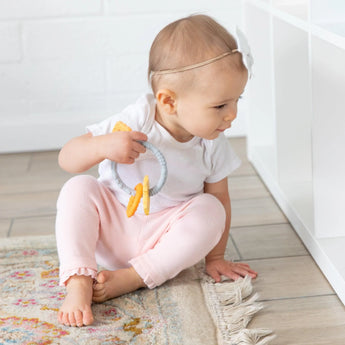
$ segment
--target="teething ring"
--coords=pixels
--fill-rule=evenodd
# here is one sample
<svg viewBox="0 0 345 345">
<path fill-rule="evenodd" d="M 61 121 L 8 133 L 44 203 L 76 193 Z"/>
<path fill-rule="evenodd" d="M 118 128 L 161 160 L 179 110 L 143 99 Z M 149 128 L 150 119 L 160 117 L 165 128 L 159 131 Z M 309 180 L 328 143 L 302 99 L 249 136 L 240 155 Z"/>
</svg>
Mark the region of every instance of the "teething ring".
<svg viewBox="0 0 345 345">
<path fill-rule="evenodd" d="M 161 168 L 161 173 L 160 178 L 156 186 L 149 189 L 149 180 L 147 174 L 144 178 L 143 184 L 140 183 L 136 185 L 135 189 L 128 187 L 122 180 L 119 176 L 117 170 L 117 163 L 113 161 L 111 166 L 112 170 L 113 178 L 120 188 L 130 195 L 126 213 L 128 217 L 131 217 L 136 211 L 142 197 L 143 197 L 143 204 L 144 212 L 147 216 L 149 214 L 150 204 L 150 197 L 158 193 L 162 188 L 166 180 L 167 176 L 167 165 L 164 157 L 160 151 L 156 147 L 149 143 L 145 141 L 137 141 L 142 145 L 153 152 L 160 164 Z M 112 132 L 121 131 L 131 131 L 131 128 L 121 121 L 118 121 L 113 128 Z"/>
<path fill-rule="evenodd" d="M 166 181 L 167 175 L 167 166 L 166 161 L 163 155 L 155 146 L 148 142 L 144 141 L 137 141 L 152 152 L 155 156 L 160 164 L 161 168 L 161 174 L 157 185 L 149 189 L 149 196 L 153 196 L 159 192 L 162 188 Z M 112 164 L 112 170 L 113 178 L 120 188 L 130 195 L 135 196 L 136 190 L 131 188 L 124 183 L 120 177 L 117 171 L 117 163 L 113 161 Z"/>
</svg>

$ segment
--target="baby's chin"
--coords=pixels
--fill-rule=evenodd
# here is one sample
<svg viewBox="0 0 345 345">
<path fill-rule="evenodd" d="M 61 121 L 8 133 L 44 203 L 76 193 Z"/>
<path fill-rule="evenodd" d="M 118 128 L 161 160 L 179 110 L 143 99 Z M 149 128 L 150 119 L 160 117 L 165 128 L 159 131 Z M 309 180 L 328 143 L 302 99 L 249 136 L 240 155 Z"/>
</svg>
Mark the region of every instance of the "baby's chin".
<svg viewBox="0 0 345 345">
<path fill-rule="evenodd" d="M 218 131 L 218 130 L 213 133 L 207 136 L 203 137 L 204 139 L 209 140 L 213 140 L 219 137 L 219 136 L 222 132 L 223 131 Z"/>
</svg>

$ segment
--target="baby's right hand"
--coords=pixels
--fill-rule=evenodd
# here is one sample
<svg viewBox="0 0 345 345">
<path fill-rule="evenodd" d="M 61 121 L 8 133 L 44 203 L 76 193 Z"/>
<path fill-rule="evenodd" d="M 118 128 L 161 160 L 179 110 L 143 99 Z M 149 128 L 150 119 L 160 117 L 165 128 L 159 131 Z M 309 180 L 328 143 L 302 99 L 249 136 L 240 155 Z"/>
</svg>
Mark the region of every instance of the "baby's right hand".
<svg viewBox="0 0 345 345">
<path fill-rule="evenodd" d="M 106 135 L 106 142 L 104 146 L 105 152 L 105 158 L 114 161 L 118 163 L 127 164 L 132 164 L 139 155 L 146 152 L 146 148 L 138 142 L 138 140 L 147 141 L 147 137 L 144 133 L 135 131 L 115 131 L 117 132 L 110 133 Z"/>
</svg>

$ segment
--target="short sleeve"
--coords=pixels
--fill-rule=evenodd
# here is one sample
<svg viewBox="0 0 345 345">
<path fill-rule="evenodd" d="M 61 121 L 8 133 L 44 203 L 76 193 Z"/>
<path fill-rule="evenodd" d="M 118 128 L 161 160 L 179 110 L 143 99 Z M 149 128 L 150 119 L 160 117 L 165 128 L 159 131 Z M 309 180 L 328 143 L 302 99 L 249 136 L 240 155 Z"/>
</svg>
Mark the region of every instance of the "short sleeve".
<svg viewBox="0 0 345 345">
<path fill-rule="evenodd" d="M 204 181 L 207 183 L 215 183 L 220 181 L 228 176 L 241 165 L 241 161 L 231 146 L 229 140 L 222 133 L 218 138 L 210 142 L 210 146 L 209 153 L 210 155 L 209 159 L 211 163 L 211 173 L 209 177 Z"/>
<path fill-rule="evenodd" d="M 87 132 L 91 132 L 93 136 L 103 135 L 111 132 L 117 121 L 122 121 L 127 125 L 134 131 L 141 131 L 145 133 L 148 126 L 149 126 L 148 121 L 151 122 L 154 117 L 155 103 L 153 95 L 147 94 L 139 98 L 136 103 L 128 106 L 123 111 L 112 116 L 98 123 L 90 125 L 86 127 Z"/>
</svg>

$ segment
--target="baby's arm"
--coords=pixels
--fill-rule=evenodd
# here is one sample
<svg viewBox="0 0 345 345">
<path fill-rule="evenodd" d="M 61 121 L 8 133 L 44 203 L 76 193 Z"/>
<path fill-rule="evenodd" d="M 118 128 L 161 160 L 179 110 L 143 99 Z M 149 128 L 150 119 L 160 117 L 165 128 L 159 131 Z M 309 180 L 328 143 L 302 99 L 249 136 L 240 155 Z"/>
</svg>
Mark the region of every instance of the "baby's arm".
<svg viewBox="0 0 345 345">
<path fill-rule="evenodd" d="M 144 153 L 146 149 L 144 146 L 137 142 L 137 140 L 146 141 L 147 137 L 144 133 L 133 131 L 128 132 L 116 132 L 98 136 L 94 136 L 90 133 L 74 138 L 67 142 L 61 150 L 59 154 L 59 164 L 62 169 L 72 173 L 77 173 L 84 172 L 105 159 L 109 159 L 118 163 L 129 164 L 133 163 L 140 153 Z"/>
<path fill-rule="evenodd" d="M 251 269 L 249 265 L 244 263 L 233 263 L 224 259 L 224 255 L 229 235 L 231 219 L 231 204 L 229 195 L 227 178 L 224 179 L 216 183 L 205 183 L 204 191 L 217 197 L 224 206 L 226 213 L 226 218 L 225 229 L 221 238 L 217 245 L 214 247 L 206 257 L 206 272 L 217 282 L 221 282 L 221 274 L 235 280 L 246 275 L 248 275 L 255 279 L 257 273 Z"/>
</svg>

